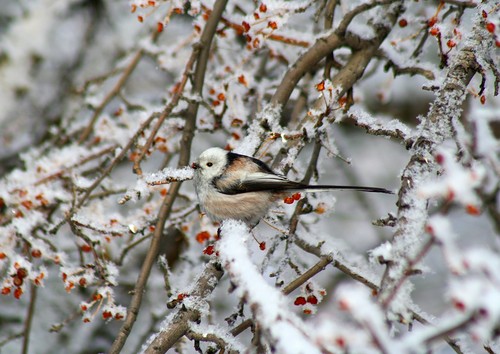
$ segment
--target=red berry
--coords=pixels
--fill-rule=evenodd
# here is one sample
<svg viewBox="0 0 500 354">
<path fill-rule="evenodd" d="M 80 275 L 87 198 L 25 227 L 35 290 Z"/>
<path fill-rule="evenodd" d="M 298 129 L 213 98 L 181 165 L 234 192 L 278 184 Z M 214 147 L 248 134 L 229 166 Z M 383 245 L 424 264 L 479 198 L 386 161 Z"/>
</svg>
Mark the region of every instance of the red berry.
<svg viewBox="0 0 500 354">
<path fill-rule="evenodd" d="M 243 20 L 242 25 L 244 29 L 244 32 L 248 32 L 250 29 L 250 24 L 248 22 L 244 21 Z"/>
<path fill-rule="evenodd" d="M 212 245 L 207 246 L 203 251 L 203 254 L 210 255 L 212 255 L 214 252 L 214 246 Z"/>
<path fill-rule="evenodd" d="M 494 33 L 495 29 L 495 24 L 494 24 L 490 22 L 489 21 L 486 25 L 486 28 L 488 32 L 493 33 Z"/>
<path fill-rule="evenodd" d="M 482 16 L 483 18 L 487 18 L 488 16 L 487 12 L 484 10 L 482 10 Z"/>
<path fill-rule="evenodd" d="M 484 105 L 486 101 L 486 97 L 483 95 L 481 95 L 480 100 L 481 104 L 483 104 Z"/>
<path fill-rule="evenodd" d="M 163 32 L 164 26 L 162 22 L 158 22 L 157 25 L 157 31 L 158 33 Z"/>
<path fill-rule="evenodd" d="M 337 337 L 335 340 L 335 342 L 339 347 L 344 348 L 346 345 L 345 339 L 342 337 Z"/>
<path fill-rule="evenodd" d="M 441 165 L 443 164 L 445 159 L 443 155 L 441 154 L 437 154 L 435 158 L 436 158 L 436 162 Z"/>
<path fill-rule="evenodd" d="M 23 290 L 22 289 L 18 287 L 18 288 L 15 289 L 14 293 L 14 297 L 17 299 L 19 299 L 23 293 Z"/>
<path fill-rule="evenodd" d="M 86 244 L 81 245 L 80 247 L 82 251 L 83 252 L 87 253 L 91 252 L 92 249 L 90 245 Z"/>
<path fill-rule="evenodd" d="M 85 287 L 87 284 L 87 283 L 86 279 L 82 277 L 82 278 L 79 279 L 79 284 L 81 287 Z"/>
<path fill-rule="evenodd" d="M 433 17 L 429 19 L 427 23 L 428 25 L 428 27 L 432 27 L 436 24 L 437 20 L 437 18 L 438 17 L 434 16 Z"/>
<path fill-rule="evenodd" d="M 455 299 L 453 299 L 453 306 L 460 311 L 464 311 L 466 307 L 464 303 L 462 301 Z"/>
<path fill-rule="evenodd" d="M 305 305 L 307 301 L 306 301 L 305 297 L 301 296 L 300 296 L 296 298 L 294 302 L 294 305 L 299 306 Z"/>
<path fill-rule="evenodd" d="M 456 46 L 456 42 L 453 40 L 451 39 L 447 41 L 447 46 L 450 48 L 452 48 Z"/>
<path fill-rule="evenodd" d="M 3 287 L 1 293 L 3 294 L 1 295 L 6 295 L 10 294 L 11 290 L 11 288 L 9 287 Z"/>
<path fill-rule="evenodd" d="M 313 295 L 309 295 L 307 298 L 307 302 L 313 305 L 316 305 L 318 302 L 317 297 Z"/>
<path fill-rule="evenodd" d="M 298 192 L 292 195 L 292 197 L 293 199 L 297 201 L 300 200 L 301 196 L 301 193 Z"/>
<path fill-rule="evenodd" d="M 111 312 L 109 311 L 103 311 L 102 315 L 103 319 L 106 319 L 104 320 L 111 318 L 112 316 Z"/>
<path fill-rule="evenodd" d="M 260 250 L 265 250 L 266 248 L 266 243 L 264 242 L 260 242 L 259 245 Z"/>
<path fill-rule="evenodd" d="M 4 252 L 0 252 L 0 260 L 5 259 L 7 256 Z"/>
<path fill-rule="evenodd" d="M 32 257 L 35 258 L 40 258 L 42 254 L 42 252 L 38 249 L 33 249 L 31 252 Z"/>
<path fill-rule="evenodd" d="M 400 19 L 399 22 L 399 26 L 402 27 L 406 27 L 408 25 L 408 21 L 407 20 L 403 18 L 404 19 Z"/>
<path fill-rule="evenodd" d="M 265 13 L 267 10 L 267 6 L 263 3 L 261 3 L 259 7 L 259 11 Z"/>
</svg>

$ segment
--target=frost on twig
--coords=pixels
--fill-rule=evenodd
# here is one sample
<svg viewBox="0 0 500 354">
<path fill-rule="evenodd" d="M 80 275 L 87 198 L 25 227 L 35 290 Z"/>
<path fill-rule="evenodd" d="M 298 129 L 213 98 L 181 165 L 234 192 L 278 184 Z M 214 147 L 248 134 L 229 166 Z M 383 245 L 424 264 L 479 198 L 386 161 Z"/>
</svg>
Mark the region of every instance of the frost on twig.
<svg viewBox="0 0 500 354">
<path fill-rule="evenodd" d="M 399 192 L 397 229 L 394 235 L 393 242 L 394 261 L 387 265 L 387 270 L 382 281 L 380 299 L 383 303 L 394 296 L 395 287 L 401 287 L 400 278 L 405 276 L 404 271 L 408 262 L 416 253 L 419 246 L 423 241 L 423 235 L 428 213 L 427 208 L 427 201 L 421 193 L 424 184 L 438 172 L 435 154 L 436 148 L 446 140 L 452 138 L 452 125 L 457 124 L 462 112 L 462 103 L 465 99 L 467 86 L 479 67 L 475 57 L 474 44 L 482 40 L 482 32 L 478 30 L 472 33 L 469 44 L 461 49 L 456 55 L 452 61 L 447 75 L 428 114 L 423 120 L 419 127 L 419 135 L 415 139 L 412 149 L 412 156 L 402 175 L 402 185 Z M 411 291 L 411 286 L 407 284 L 407 291 Z"/>
<path fill-rule="evenodd" d="M 130 200 L 136 201 L 149 195 L 151 186 L 154 186 L 189 180 L 193 178 L 193 169 L 189 167 L 186 167 L 181 169 L 166 168 L 159 172 L 148 174 L 143 176 L 139 176 L 134 187 L 128 189 L 124 196 L 119 200 L 118 204 L 123 204 Z"/>
</svg>

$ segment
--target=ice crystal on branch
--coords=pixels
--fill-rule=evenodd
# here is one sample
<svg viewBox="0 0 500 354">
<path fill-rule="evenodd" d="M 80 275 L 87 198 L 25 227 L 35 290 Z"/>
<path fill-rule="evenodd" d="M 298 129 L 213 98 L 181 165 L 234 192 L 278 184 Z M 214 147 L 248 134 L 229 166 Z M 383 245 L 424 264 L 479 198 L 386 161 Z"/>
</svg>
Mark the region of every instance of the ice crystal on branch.
<svg viewBox="0 0 500 354">
<path fill-rule="evenodd" d="M 8 352 L 53 352 L 62 347 L 68 352 L 155 353 L 176 349 L 186 352 L 364 352 L 406 353 L 438 351 L 498 351 L 499 256 L 496 247 L 500 228 L 499 197 L 499 10 L 495 1 L 437 1 L 365 0 L 341 1 L 231 1 L 135 0 L 128 2 L 55 2 L 47 0 L 25 0 L 3 3 L 0 49 L 0 256 L 1 316 L 0 350 Z M 373 186 L 398 191 L 394 196 L 346 191 L 306 193 L 301 190 L 278 196 L 268 216 L 251 230 L 233 220 L 215 223 L 198 207 L 190 165 L 203 150 L 214 146 L 258 158 L 275 171 L 304 184 Z"/>
</svg>

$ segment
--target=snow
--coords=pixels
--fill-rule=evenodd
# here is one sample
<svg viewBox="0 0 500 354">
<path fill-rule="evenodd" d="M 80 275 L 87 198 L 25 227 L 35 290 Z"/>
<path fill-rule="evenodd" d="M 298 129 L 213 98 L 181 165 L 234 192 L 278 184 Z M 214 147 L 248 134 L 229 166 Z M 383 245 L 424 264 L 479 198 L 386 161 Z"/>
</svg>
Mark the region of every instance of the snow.
<svg viewBox="0 0 500 354">
<path fill-rule="evenodd" d="M 317 353 L 321 352 L 312 345 L 312 340 L 308 335 L 309 331 L 303 322 L 287 310 L 286 300 L 280 292 L 266 282 L 249 257 L 247 243 L 251 237 L 250 232 L 244 223 L 232 220 L 226 220 L 221 227 L 221 238 L 217 248 L 220 254 L 220 258 L 230 277 L 236 286 L 236 293 L 241 297 L 247 299 L 257 322 L 274 343 L 278 351 L 284 353 Z"/>
</svg>

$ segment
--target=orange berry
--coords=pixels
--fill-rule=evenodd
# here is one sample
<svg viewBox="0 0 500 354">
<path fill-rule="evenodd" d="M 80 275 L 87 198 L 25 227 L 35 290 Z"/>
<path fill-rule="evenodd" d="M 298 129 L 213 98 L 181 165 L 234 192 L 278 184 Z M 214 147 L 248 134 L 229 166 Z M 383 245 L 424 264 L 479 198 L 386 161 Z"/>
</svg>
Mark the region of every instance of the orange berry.
<svg viewBox="0 0 500 354">
<path fill-rule="evenodd" d="M 285 197 L 284 199 L 284 203 L 287 204 L 293 204 L 294 202 L 294 198 L 292 197 Z"/>
<path fill-rule="evenodd" d="M 435 27 L 433 27 L 431 28 L 429 33 L 433 36 L 435 36 L 439 35 L 440 31 L 439 32 L 439 28 Z"/>
<path fill-rule="evenodd" d="M 196 239 L 198 243 L 204 243 L 204 242 L 209 240 L 210 238 L 210 233 L 207 231 L 201 231 L 196 235 Z"/>
<path fill-rule="evenodd" d="M 5 259 L 7 256 L 4 252 L 0 252 L 0 260 L 3 259 Z"/>
<path fill-rule="evenodd" d="M 88 253 L 92 251 L 92 250 L 91 246 L 87 244 L 84 244 L 80 246 L 80 248 L 82 251 L 83 252 Z"/>
<path fill-rule="evenodd" d="M 264 13 L 267 12 L 267 6 L 263 3 L 261 3 L 259 7 L 259 11 Z"/>
<path fill-rule="evenodd" d="M 344 311 L 349 310 L 350 306 L 349 302 L 344 299 L 341 299 L 339 302 L 339 308 Z"/>
<path fill-rule="evenodd" d="M 40 258 L 42 254 L 42 252 L 38 249 L 33 249 L 31 252 L 32 257 L 35 258 Z"/>
<path fill-rule="evenodd" d="M 475 215 L 476 216 L 480 214 L 480 210 L 478 206 L 470 204 L 469 203 L 466 207 L 466 212 L 471 215 Z"/>
<path fill-rule="evenodd" d="M 33 204 L 33 202 L 29 200 L 24 200 L 26 201 L 22 201 L 21 204 L 28 210 L 30 210 L 32 208 Z"/>
<path fill-rule="evenodd" d="M 250 29 L 250 24 L 248 22 L 244 21 L 243 20 L 242 25 L 244 29 L 244 32 L 248 32 Z"/>
<path fill-rule="evenodd" d="M 325 89 L 325 84 L 324 80 L 322 81 L 316 85 L 316 90 L 321 92 L 322 91 Z"/>
<path fill-rule="evenodd" d="M 11 288 L 9 287 L 3 287 L 1 293 L 3 294 L 1 295 L 6 295 L 10 294 L 11 290 Z"/>
<path fill-rule="evenodd" d="M 159 33 L 163 32 L 164 26 L 162 22 L 158 22 L 157 25 L 157 32 Z"/>
<path fill-rule="evenodd" d="M 268 28 L 269 26 L 272 30 L 276 30 L 278 27 L 276 22 L 274 21 L 269 21 L 268 24 Z"/>
<path fill-rule="evenodd" d="M 231 126 L 234 127 L 241 127 L 243 125 L 243 121 L 240 119 L 236 118 L 231 121 Z"/>
<path fill-rule="evenodd" d="M 451 39 L 447 41 L 447 46 L 450 48 L 452 48 L 456 46 L 456 42 L 453 40 Z"/>
<path fill-rule="evenodd" d="M 138 21 L 142 23 L 144 20 L 143 16 L 139 16 L 141 15 L 137 16 Z"/>
<path fill-rule="evenodd" d="M 243 86 L 248 86 L 248 82 L 247 82 L 245 77 L 243 74 L 238 77 L 238 81 L 239 83 L 245 85 Z"/>
<path fill-rule="evenodd" d="M 23 293 L 23 290 L 22 289 L 18 287 L 18 288 L 15 289 L 14 293 L 14 297 L 17 299 L 19 299 Z"/>
</svg>

